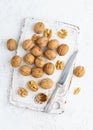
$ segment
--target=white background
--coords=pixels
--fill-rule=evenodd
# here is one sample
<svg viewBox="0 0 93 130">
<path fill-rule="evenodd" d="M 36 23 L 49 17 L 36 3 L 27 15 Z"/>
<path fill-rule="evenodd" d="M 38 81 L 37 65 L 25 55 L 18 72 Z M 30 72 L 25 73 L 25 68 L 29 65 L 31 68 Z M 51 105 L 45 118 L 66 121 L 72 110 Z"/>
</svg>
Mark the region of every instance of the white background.
<svg viewBox="0 0 93 130">
<path fill-rule="evenodd" d="M 93 130 L 93 124 L 92 122 L 93 118 L 93 1 L 91 0 L 37 0 L 0 0 L 0 55 L 0 129 L 3 130 Z M 79 44 L 79 52 L 77 60 L 77 65 L 84 65 L 86 69 L 86 74 L 84 78 L 79 79 L 75 77 L 73 78 L 73 82 L 71 86 L 70 95 L 69 101 L 68 101 L 66 106 L 66 110 L 64 114 L 55 116 L 53 115 L 49 115 L 42 113 L 31 111 L 16 107 L 10 104 L 8 99 L 9 95 L 9 86 L 11 73 L 8 68 L 7 65 L 9 63 L 9 59 L 13 56 L 14 52 L 9 52 L 6 48 L 6 40 L 12 37 L 16 39 L 17 40 L 19 35 L 22 23 L 23 18 L 28 16 L 33 17 L 38 17 L 63 21 L 77 25 L 80 27 Z M 75 96 L 73 94 L 73 90 L 77 87 L 81 87 L 81 92 L 79 95 Z"/>
</svg>

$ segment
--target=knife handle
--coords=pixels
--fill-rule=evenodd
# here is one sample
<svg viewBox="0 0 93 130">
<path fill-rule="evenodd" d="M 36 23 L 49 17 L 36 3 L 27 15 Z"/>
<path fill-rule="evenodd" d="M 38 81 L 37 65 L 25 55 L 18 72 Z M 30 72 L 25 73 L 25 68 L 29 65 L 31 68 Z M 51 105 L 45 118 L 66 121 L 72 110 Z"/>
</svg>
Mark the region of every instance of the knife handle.
<svg viewBox="0 0 93 130">
<path fill-rule="evenodd" d="M 53 92 L 50 98 L 50 99 L 45 107 L 45 112 L 47 112 L 47 113 L 51 111 L 54 103 L 55 101 L 55 99 L 57 95 L 60 88 L 61 87 L 63 86 L 57 83 L 56 87 Z"/>
</svg>

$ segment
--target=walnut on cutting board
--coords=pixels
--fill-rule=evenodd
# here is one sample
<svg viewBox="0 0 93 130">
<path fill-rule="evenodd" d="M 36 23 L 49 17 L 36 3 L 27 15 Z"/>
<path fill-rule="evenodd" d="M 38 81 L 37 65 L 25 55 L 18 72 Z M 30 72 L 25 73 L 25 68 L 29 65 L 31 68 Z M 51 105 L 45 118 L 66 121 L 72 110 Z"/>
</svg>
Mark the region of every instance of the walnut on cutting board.
<svg viewBox="0 0 93 130">
<path fill-rule="evenodd" d="M 46 74 L 51 75 L 55 72 L 54 71 L 55 68 L 53 63 L 49 62 L 50 63 L 46 63 L 44 66 L 44 71 Z"/>
<path fill-rule="evenodd" d="M 11 62 L 12 67 L 17 67 L 21 64 L 22 60 L 22 58 L 20 56 L 16 55 L 12 57 Z"/>
<path fill-rule="evenodd" d="M 34 42 L 30 39 L 26 39 L 28 40 L 25 40 L 22 44 L 23 49 L 27 51 L 30 51 L 34 46 Z"/>
<path fill-rule="evenodd" d="M 38 78 L 42 77 L 44 73 L 42 68 L 32 68 L 32 73 L 31 73 L 33 77 Z"/>
<path fill-rule="evenodd" d="M 59 44 L 59 41 L 56 39 L 51 40 L 49 41 L 47 46 L 49 47 L 47 48 L 54 50 L 55 48 L 56 50 Z"/>
<path fill-rule="evenodd" d="M 25 65 L 24 65 L 22 66 L 21 66 L 19 71 L 23 76 L 27 76 L 31 75 L 31 68 L 29 66 Z"/>
<path fill-rule="evenodd" d="M 18 94 L 23 97 L 26 97 L 28 94 L 27 88 L 26 90 L 24 87 L 22 87 L 18 90 Z"/>
<path fill-rule="evenodd" d="M 45 89 L 49 89 L 52 88 L 53 84 L 53 81 L 49 78 L 45 78 L 41 80 L 39 84 L 41 88 Z"/>
<path fill-rule="evenodd" d="M 42 68 L 45 64 L 46 63 L 45 58 L 40 56 L 41 57 L 37 57 L 35 60 L 35 65 L 38 67 Z"/>
<path fill-rule="evenodd" d="M 40 34 L 44 32 L 45 26 L 43 22 L 38 22 L 34 25 L 34 29 L 35 33 Z"/>
<path fill-rule="evenodd" d="M 35 58 L 31 53 L 29 53 L 25 55 L 24 58 L 25 63 L 29 65 L 34 64 Z"/>
<path fill-rule="evenodd" d="M 41 104 L 47 101 L 48 100 L 48 96 L 44 93 L 40 93 L 36 95 L 35 100 L 39 103 Z"/>
<path fill-rule="evenodd" d="M 16 50 L 17 46 L 17 43 L 15 39 L 9 39 L 7 42 L 7 46 L 8 50 L 12 51 Z"/>
<path fill-rule="evenodd" d="M 30 89 L 35 92 L 37 91 L 39 87 L 37 83 L 33 80 L 30 80 L 30 82 L 29 80 L 27 84 Z"/>
<path fill-rule="evenodd" d="M 69 46 L 66 44 L 62 44 L 58 46 L 57 51 L 60 56 L 62 56 L 66 55 L 69 50 Z"/>
</svg>

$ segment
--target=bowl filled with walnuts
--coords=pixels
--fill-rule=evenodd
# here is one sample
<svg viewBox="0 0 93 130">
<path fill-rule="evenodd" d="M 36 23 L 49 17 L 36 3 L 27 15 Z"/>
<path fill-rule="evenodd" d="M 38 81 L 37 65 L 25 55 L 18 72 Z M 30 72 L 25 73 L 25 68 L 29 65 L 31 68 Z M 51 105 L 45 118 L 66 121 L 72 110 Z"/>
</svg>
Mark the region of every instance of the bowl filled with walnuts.
<svg viewBox="0 0 93 130">
<path fill-rule="evenodd" d="M 16 54 L 12 56 L 10 60 L 10 64 L 12 69 L 13 77 L 12 75 L 10 94 L 10 102 L 13 104 L 38 111 L 44 111 L 44 108 L 56 86 L 57 81 L 58 81 L 67 61 L 72 54 L 77 48 L 77 41 L 79 29 L 76 26 L 61 22 L 57 21 L 51 21 L 43 19 L 31 18 L 27 18 L 24 20 L 24 24 L 21 31 L 20 37 L 18 42 L 14 39 L 10 38 L 7 42 L 7 47 L 9 51 L 15 51 L 16 49 Z M 63 90 L 60 90 L 57 97 L 55 102 L 59 107 L 54 108 L 52 112 L 50 113 L 60 113 L 64 110 L 63 103 L 64 105 L 66 100 L 65 95 L 63 98 L 61 94 Z M 65 87 L 66 88 L 68 88 L 70 84 L 72 76 L 72 72 L 71 72 L 68 77 Z M 74 73 L 76 72 L 75 70 Z"/>
</svg>

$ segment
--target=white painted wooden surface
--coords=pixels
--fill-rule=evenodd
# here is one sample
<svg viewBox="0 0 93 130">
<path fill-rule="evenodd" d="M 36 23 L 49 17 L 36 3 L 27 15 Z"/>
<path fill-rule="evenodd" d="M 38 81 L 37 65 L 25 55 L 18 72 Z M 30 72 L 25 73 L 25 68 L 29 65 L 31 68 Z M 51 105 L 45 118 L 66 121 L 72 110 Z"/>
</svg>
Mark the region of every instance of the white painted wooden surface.
<svg viewBox="0 0 93 130">
<path fill-rule="evenodd" d="M 92 124 L 93 116 L 93 100 L 92 102 L 93 96 L 93 60 L 92 62 L 93 56 L 93 5 L 93 1 L 91 0 L 77 0 L 79 1 L 71 0 L 70 1 L 64 0 L 66 1 L 60 0 L 27 0 L 0 0 L 0 129 L 3 130 L 93 130 L 93 122 Z M 49 115 L 32 111 L 26 110 L 13 106 L 10 104 L 8 99 L 9 95 L 9 88 L 10 78 L 11 72 L 9 68 L 9 59 L 13 56 L 14 52 L 10 52 L 6 49 L 6 45 L 5 43 L 7 39 L 12 37 L 18 39 L 19 34 L 20 32 L 22 19 L 27 16 L 38 17 L 38 16 L 43 18 L 43 17 L 55 19 L 63 21 L 74 24 L 79 26 L 81 30 L 80 33 L 79 48 L 79 52 L 78 56 L 77 65 L 80 64 L 84 65 L 86 68 L 86 75 L 83 79 L 78 79 L 74 77 L 70 93 L 69 94 L 70 97 L 68 103 L 67 102 L 66 112 L 62 115 L 57 116 L 53 115 Z M 81 93 L 77 96 L 73 96 L 72 92 L 73 92 L 74 88 L 80 86 L 81 88 Z"/>
</svg>

